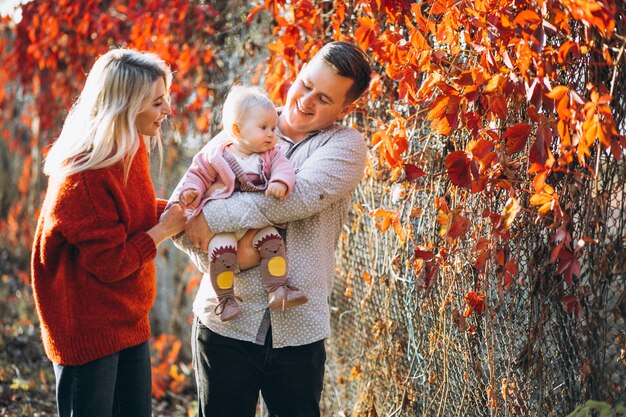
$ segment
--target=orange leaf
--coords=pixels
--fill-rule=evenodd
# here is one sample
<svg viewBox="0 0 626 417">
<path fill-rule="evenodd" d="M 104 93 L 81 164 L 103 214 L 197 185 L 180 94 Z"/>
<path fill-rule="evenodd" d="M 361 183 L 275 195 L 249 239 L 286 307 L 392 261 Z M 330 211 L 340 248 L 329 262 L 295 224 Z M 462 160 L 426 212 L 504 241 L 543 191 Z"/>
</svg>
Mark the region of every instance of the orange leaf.
<svg viewBox="0 0 626 417">
<path fill-rule="evenodd" d="M 201 132 L 204 133 L 208 130 L 209 125 L 209 121 L 207 117 L 203 115 L 200 115 L 195 121 L 196 128 Z"/>
<path fill-rule="evenodd" d="M 538 211 L 539 213 L 544 214 L 552 210 L 554 206 L 558 201 L 558 195 L 554 191 L 553 187 L 545 183 L 543 191 L 539 193 L 533 194 L 530 199 L 531 205 L 535 206 L 539 206 Z"/>
<path fill-rule="evenodd" d="M 249 25 L 252 21 L 256 15 L 263 7 L 264 6 L 260 4 L 256 6 L 249 12 L 249 13 L 245 21 L 245 25 Z"/>
<path fill-rule="evenodd" d="M 490 101 L 490 111 L 496 115 L 500 118 L 504 120 L 506 119 L 508 110 L 506 101 L 503 96 L 495 96 L 490 98 L 489 103 Z"/>
<path fill-rule="evenodd" d="M 537 13 L 531 10 L 524 10 L 518 14 L 512 23 L 517 26 L 522 26 L 534 25 L 539 23 L 543 20 Z"/>
<path fill-rule="evenodd" d="M 404 229 L 401 224 L 400 219 L 397 217 L 393 219 L 393 224 L 394 230 L 398 236 L 400 243 L 404 243 L 406 240 L 406 233 Z"/>
<path fill-rule="evenodd" d="M 484 89 L 485 94 L 486 93 L 491 93 L 496 92 L 501 90 L 501 87 L 505 80 L 503 76 L 500 74 L 495 74 L 494 76 L 490 78 L 487 84 Z"/>
<path fill-rule="evenodd" d="M 560 100 L 565 94 L 569 93 L 569 88 L 561 85 L 553 88 L 550 92 L 546 93 L 546 96 L 556 101 Z"/>
</svg>

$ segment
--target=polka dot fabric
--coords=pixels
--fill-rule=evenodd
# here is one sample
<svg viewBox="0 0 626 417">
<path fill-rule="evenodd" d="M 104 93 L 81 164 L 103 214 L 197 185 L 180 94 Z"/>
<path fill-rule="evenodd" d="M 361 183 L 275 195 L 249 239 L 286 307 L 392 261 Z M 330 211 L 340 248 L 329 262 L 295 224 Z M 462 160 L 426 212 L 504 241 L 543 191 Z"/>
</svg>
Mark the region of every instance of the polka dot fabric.
<svg viewBox="0 0 626 417">
<path fill-rule="evenodd" d="M 229 199 L 209 201 L 202 210 L 213 232 L 229 232 L 239 229 L 259 228 L 271 225 L 286 226 L 286 252 L 289 282 L 302 290 L 309 300 L 306 304 L 283 311 L 270 311 L 274 348 L 308 344 L 328 337 L 330 333 L 330 318 L 329 299 L 335 272 L 334 252 L 350 203 L 352 193 L 362 176 L 368 148 L 358 130 L 335 124 L 329 128 L 315 133 L 295 144 L 277 132 L 282 141 L 281 145 L 296 170 L 296 183 L 292 194 L 283 201 L 258 193 L 247 192 L 234 193 Z M 217 301 L 209 282 L 207 255 L 198 252 L 184 235 L 175 242 L 205 274 L 194 302 L 194 312 L 207 327 L 221 335 L 241 340 L 255 342 L 267 305 L 267 298 L 257 267 L 235 275 L 235 293 L 242 298 L 242 315 L 234 320 L 222 323 L 214 312 Z M 176 201 L 176 190 L 170 201 Z"/>
</svg>

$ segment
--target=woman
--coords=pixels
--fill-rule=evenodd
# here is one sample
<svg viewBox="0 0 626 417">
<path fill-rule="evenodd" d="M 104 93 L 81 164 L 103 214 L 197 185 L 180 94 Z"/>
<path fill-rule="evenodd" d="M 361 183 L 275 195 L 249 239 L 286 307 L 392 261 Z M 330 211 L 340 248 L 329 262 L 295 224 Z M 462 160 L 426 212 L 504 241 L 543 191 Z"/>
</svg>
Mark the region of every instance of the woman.
<svg viewBox="0 0 626 417">
<path fill-rule="evenodd" d="M 148 315 L 156 294 L 154 261 L 157 245 L 183 229 L 185 218 L 182 208 L 176 204 L 163 214 L 166 200 L 157 200 L 149 171 L 148 150 L 155 142 L 161 151 L 160 127 L 171 111 L 168 100 L 171 72 L 165 63 L 155 55 L 124 49 L 114 49 L 100 57 L 88 75 L 84 88 L 65 121 L 61 134 L 48 153 L 43 172 L 50 177 L 34 240 L 31 264 L 33 288 L 45 351 L 55 368 L 58 416 L 136 416 L 151 416 L 151 372 L 148 342 L 150 331 Z"/>
</svg>

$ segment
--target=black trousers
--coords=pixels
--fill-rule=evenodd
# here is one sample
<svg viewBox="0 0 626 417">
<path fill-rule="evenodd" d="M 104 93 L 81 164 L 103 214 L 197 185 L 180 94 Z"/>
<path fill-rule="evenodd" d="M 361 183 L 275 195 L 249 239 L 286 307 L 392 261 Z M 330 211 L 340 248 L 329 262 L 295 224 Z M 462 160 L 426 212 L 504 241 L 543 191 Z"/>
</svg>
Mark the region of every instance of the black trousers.
<svg viewBox="0 0 626 417">
<path fill-rule="evenodd" d="M 66 366 L 53 363 L 56 380 L 56 394 L 58 414 L 61 417 L 151 417 L 151 373 L 150 354 L 148 341 L 141 344 L 79 366 Z"/>
<path fill-rule="evenodd" d="M 260 391 L 262 395 L 271 417 L 320 417 L 319 405 L 323 385 L 324 367 L 326 356 L 324 340 L 297 347 L 272 348 L 271 327 L 264 346 L 222 336 L 210 330 L 196 318 L 192 332 L 193 367 L 195 372 L 198 396 L 199 417 L 254 417 Z"/>
</svg>

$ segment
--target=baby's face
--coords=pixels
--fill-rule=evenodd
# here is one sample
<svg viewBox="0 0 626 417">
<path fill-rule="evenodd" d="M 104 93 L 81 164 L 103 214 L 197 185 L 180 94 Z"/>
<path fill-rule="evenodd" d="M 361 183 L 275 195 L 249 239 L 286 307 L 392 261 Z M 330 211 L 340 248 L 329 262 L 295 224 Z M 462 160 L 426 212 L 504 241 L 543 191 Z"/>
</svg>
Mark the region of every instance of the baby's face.
<svg viewBox="0 0 626 417">
<path fill-rule="evenodd" d="M 278 119 L 277 112 L 273 109 L 263 109 L 254 109 L 246 115 L 245 119 L 240 126 L 240 136 L 237 140 L 239 150 L 249 154 L 252 153 L 260 153 L 265 152 L 273 148 L 277 142 L 277 138 L 274 132 L 277 125 Z"/>
</svg>

